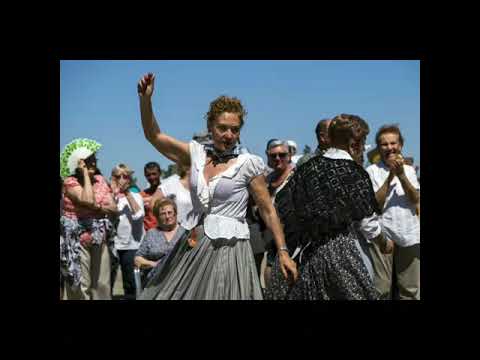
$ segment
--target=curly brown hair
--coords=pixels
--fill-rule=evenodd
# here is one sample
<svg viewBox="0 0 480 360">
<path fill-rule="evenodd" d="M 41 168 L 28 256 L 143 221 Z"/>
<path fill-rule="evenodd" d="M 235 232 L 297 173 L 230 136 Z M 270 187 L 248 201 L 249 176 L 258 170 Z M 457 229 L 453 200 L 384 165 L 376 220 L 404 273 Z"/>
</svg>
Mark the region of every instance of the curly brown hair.
<svg viewBox="0 0 480 360">
<path fill-rule="evenodd" d="M 360 117 L 356 115 L 346 114 L 341 114 L 334 117 L 328 129 L 329 135 L 332 145 L 348 144 L 350 140 L 354 140 L 356 142 L 363 140 L 364 142 L 369 132 L 369 127 L 365 120 Z"/>
<path fill-rule="evenodd" d="M 209 111 L 205 114 L 205 118 L 207 121 L 207 127 L 210 131 L 212 123 L 223 113 L 228 112 L 237 114 L 240 120 L 240 127 L 243 127 L 244 122 L 244 118 L 247 114 L 246 110 L 239 99 L 235 97 L 229 97 L 225 95 L 221 95 L 210 103 Z"/>
</svg>

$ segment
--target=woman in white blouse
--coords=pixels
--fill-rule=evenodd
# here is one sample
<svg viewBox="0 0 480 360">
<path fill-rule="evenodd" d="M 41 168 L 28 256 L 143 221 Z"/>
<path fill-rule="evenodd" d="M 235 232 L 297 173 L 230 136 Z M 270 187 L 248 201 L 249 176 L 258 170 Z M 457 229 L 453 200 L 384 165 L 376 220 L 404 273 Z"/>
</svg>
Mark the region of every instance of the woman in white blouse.
<svg viewBox="0 0 480 360">
<path fill-rule="evenodd" d="M 265 167 L 260 157 L 246 153 L 240 153 L 237 145 L 246 112 L 238 99 L 225 96 L 221 96 L 213 101 L 206 116 L 208 129 L 212 136 L 212 143 L 203 145 L 195 141 L 184 143 L 160 131 L 152 109 L 151 97 L 154 89 L 154 77 L 151 73 L 143 77 L 138 84 L 142 125 L 146 139 L 162 154 L 176 163 L 191 167 L 190 182 L 195 219 L 199 219 L 203 224 L 205 234 L 193 248 L 179 241 L 171 253 L 160 275 L 162 281 L 145 289 L 140 299 L 263 299 L 249 238 L 249 228 L 245 219 L 249 194 L 253 196 L 263 218 L 266 224 L 273 232 L 280 259 L 280 266 L 283 276 L 291 281 L 297 280 L 296 266 L 289 256 L 280 222 L 268 194 L 263 173 Z"/>
<path fill-rule="evenodd" d="M 134 274 L 134 258 L 144 234 L 143 220 L 145 216 L 143 198 L 139 193 L 132 192 L 129 190 L 132 185 L 132 171 L 124 164 L 119 164 L 113 168 L 111 186 L 119 214 L 116 237 L 114 237 L 115 247 L 118 253 L 122 274 L 124 294 L 124 298 L 128 300 L 134 300 L 136 296 Z M 116 280 L 112 277 L 112 284 Z"/>
</svg>

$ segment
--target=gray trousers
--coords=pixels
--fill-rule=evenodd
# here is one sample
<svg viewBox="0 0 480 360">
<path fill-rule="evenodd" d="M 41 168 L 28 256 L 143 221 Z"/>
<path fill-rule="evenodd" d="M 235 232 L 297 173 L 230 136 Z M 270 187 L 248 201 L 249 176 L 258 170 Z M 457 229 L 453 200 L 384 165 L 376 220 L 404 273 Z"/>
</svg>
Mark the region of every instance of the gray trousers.
<svg viewBox="0 0 480 360">
<path fill-rule="evenodd" d="M 370 252 L 373 262 L 375 288 L 381 293 L 381 298 L 386 300 L 391 299 L 392 277 L 392 273 L 395 263 L 395 269 L 397 280 L 396 286 L 398 287 L 400 300 L 420 300 L 420 244 L 416 244 L 408 247 L 402 247 L 395 245 L 393 254 L 382 254 L 378 246 L 372 243 L 370 247 Z"/>
<path fill-rule="evenodd" d="M 111 280 L 110 255 L 107 247 L 105 243 L 101 245 L 93 245 L 87 248 L 80 245 L 81 277 L 81 283 L 79 287 L 72 287 L 67 283 L 66 288 L 67 300 L 111 300 Z"/>
</svg>

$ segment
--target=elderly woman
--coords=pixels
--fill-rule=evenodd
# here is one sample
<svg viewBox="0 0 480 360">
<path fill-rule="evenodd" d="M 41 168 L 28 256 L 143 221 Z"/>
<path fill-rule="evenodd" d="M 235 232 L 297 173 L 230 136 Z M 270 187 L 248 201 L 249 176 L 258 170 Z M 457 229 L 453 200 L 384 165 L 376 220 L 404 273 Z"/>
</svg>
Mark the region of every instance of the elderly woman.
<svg viewBox="0 0 480 360">
<path fill-rule="evenodd" d="M 100 149 L 101 145 L 94 140 L 86 139 L 75 139 L 65 147 L 61 155 L 61 174 L 64 179 L 64 203 L 61 224 L 63 242 L 60 251 L 61 269 L 66 281 L 67 299 L 72 300 L 102 300 L 111 299 L 110 279 L 110 257 L 113 247 L 114 228 L 110 217 L 118 215 L 118 211 L 109 186 L 97 166 L 96 152 Z"/>
<path fill-rule="evenodd" d="M 379 296 L 369 275 L 357 245 L 359 236 L 359 232 L 369 240 L 378 243 L 384 252 L 391 252 L 392 244 L 383 238 L 377 216 L 379 212 L 371 181 L 367 173 L 358 163 L 361 159 L 368 130 L 363 120 L 355 115 L 342 114 L 333 119 L 329 129 L 329 134 L 332 147 L 321 156 L 315 157 L 297 169 L 283 189 L 277 194 L 276 202 L 287 239 L 292 240 L 301 246 L 299 258 L 299 279 L 292 287 L 283 280 L 277 262 L 273 266 L 271 283 L 266 296 L 270 299 L 315 300 L 344 299 L 361 300 L 375 300 Z"/>
<path fill-rule="evenodd" d="M 186 230 L 178 223 L 177 214 L 177 205 L 172 199 L 166 198 L 162 198 L 155 202 L 153 208 L 153 213 L 157 220 L 157 227 L 149 230 L 136 253 L 135 258 L 135 266 L 142 270 L 142 286 L 144 287 L 154 273 L 152 269 L 156 267 L 161 261 L 165 259 L 180 238 L 185 234 Z"/>
<path fill-rule="evenodd" d="M 134 300 L 136 295 L 135 287 L 134 268 L 134 260 L 135 254 L 145 233 L 143 223 L 145 213 L 143 200 L 141 194 L 136 192 L 131 191 L 133 186 L 132 177 L 133 172 L 126 164 L 119 164 L 113 168 L 111 186 L 119 215 L 116 228 L 117 232 L 114 239 L 115 247 L 117 251 L 121 268 L 124 294 L 125 300 Z"/>
<path fill-rule="evenodd" d="M 189 180 L 190 172 L 189 168 L 180 164 L 181 165 L 177 165 L 177 171 L 178 177 L 173 177 L 168 181 L 162 182 L 152 197 L 151 201 L 153 205 L 157 201 L 163 198 L 168 197 L 174 200 L 178 210 L 177 213 L 178 222 L 187 230 L 191 230 L 195 224 L 194 225 L 192 216 L 193 212 L 193 208 L 190 191 L 190 184 Z"/>
<path fill-rule="evenodd" d="M 287 253 L 282 228 L 273 205 L 270 201 L 264 178 L 264 164 L 260 158 L 248 153 L 240 153 L 237 145 L 246 112 L 238 99 L 225 96 L 220 96 L 211 103 L 207 116 L 207 127 L 211 135 L 212 143 L 202 145 L 195 141 L 185 143 L 161 132 L 153 113 L 151 99 L 154 88 L 154 74 L 148 74 L 142 78 L 138 84 L 142 125 L 147 139 L 161 153 L 172 161 L 191 168 L 190 183 L 195 216 L 202 222 L 205 234 L 192 249 L 182 243 L 171 252 L 169 265 L 163 267 L 161 276 L 165 279 L 154 286 L 147 287 L 142 294 L 142 299 L 263 299 L 249 237 L 249 228 L 245 219 L 249 194 L 253 196 L 267 227 L 272 230 L 279 253 L 279 265 L 284 276 L 295 280 L 297 276 L 296 266 Z"/>
</svg>

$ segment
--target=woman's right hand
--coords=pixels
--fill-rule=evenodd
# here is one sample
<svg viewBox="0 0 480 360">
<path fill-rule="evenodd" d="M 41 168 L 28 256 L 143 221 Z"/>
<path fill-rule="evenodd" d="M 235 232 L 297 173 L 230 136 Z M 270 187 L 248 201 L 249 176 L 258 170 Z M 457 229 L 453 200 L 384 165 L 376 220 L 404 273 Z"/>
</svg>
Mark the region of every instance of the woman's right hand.
<svg viewBox="0 0 480 360">
<path fill-rule="evenodd" d="M 154 90 L 154 83 L 155 77 L 152 73 L 148 73 L 148 74 L 143 76 L 138 83 L 137 88 L 138 95 L 141 97 L 147 98 L 151 98 L 152 95 Z"/>
</svg>

